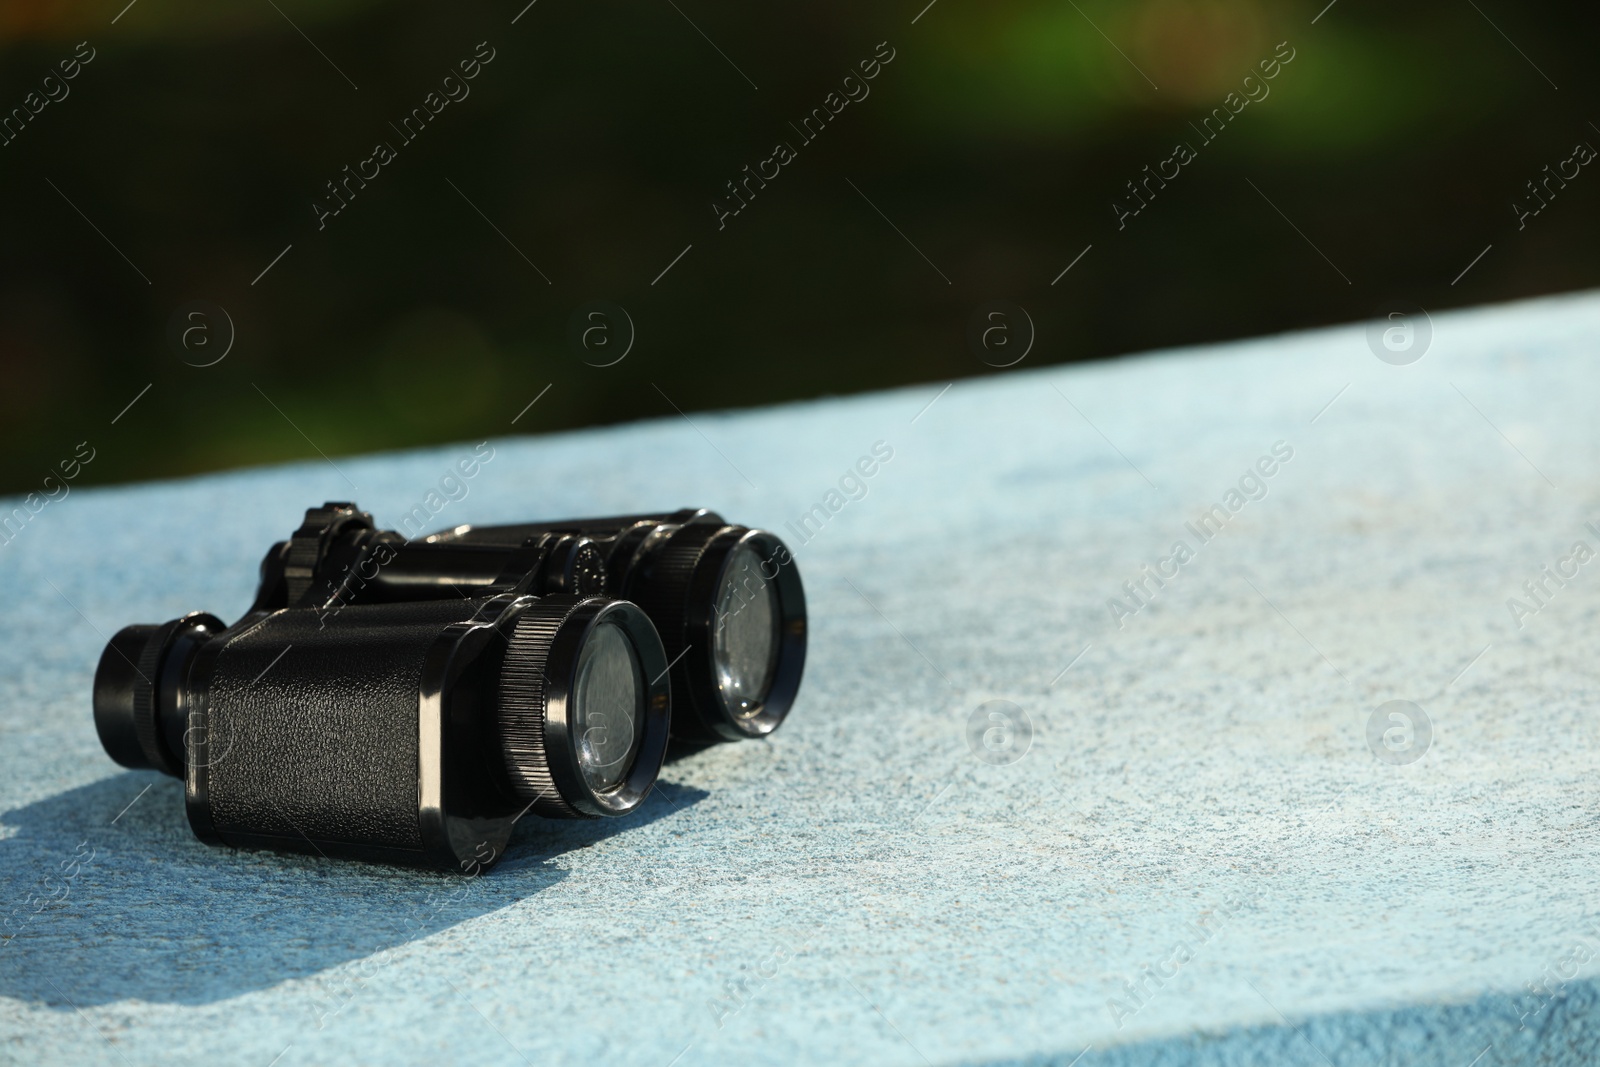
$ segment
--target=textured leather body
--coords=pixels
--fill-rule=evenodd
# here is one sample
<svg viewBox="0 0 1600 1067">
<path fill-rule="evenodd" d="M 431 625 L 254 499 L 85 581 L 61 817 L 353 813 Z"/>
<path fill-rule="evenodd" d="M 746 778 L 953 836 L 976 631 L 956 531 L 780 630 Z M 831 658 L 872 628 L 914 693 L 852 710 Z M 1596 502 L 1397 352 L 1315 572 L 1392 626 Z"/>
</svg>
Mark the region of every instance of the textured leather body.
<svg viewBox="0 0 1600 1067">
<path fill-rule="evenodd" d="M 460 601 L 348 608 L 326 618 L 313 610 L 280 611 L 255 627 L 230 638 L 214 660 L 206 709 L 208 799 L 214 827 L 224 839 L 245 835 L 409 849 L 422 848 L 418 823 L 419 687 L 425 654 L 446 626 L 463 618 Z"/>
</svg>

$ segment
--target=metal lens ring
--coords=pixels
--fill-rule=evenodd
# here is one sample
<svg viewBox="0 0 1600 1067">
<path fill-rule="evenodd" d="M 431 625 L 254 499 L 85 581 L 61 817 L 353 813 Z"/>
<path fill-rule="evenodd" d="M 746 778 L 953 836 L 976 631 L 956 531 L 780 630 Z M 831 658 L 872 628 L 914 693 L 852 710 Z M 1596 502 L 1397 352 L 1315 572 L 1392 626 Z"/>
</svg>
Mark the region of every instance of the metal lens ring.
<svg viewBox="0 0 1600 1067">
<path fill-rule="evenodd" d="M 561 816 L 613 816 L 627 813 L 640 803 L 656 780 L 665 751 L 670 719 L 668 666 L 661 640 L 649 618 L 633 603 L 601 597 L 551 596 L 533 604 L 517 624 L 502 673 L 499 723 L 506 768 L 514 792 L 541 814 Z"/>
<path fill-rule="evenodd" d="M 688 589 L 685 670 L 694 702 L 717 735 L 732 740 L 764 736 L 776 728 L 787 714 L 797 692 L 804 663 L 807 621 L 803 589 L 796 566 L 784 542 L 770 532 L 727 526 L 707 543 L 694 568 Z"/>
</svg>

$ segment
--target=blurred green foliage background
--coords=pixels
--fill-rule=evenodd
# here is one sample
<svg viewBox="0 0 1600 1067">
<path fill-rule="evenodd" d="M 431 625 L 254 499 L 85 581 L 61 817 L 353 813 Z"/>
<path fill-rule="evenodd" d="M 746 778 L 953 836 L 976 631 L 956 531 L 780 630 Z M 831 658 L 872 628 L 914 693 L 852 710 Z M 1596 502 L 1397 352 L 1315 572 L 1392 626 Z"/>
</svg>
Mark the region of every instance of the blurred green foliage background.
<svg viewBox="0 0 1600 1067">
<path fill-rule="evenodd" d="M 0 383 L 5 407 L 0 492 L 28 492 L 85 438 L 98 453 L 81 480 L 103 482 L 607 422 L 840 393 L 994 372 L 967 349 L 967 320 L 993 298 L 1027 307 L 1039 333 L 1027 366 L 1365 318 L 1393 298 L 1438 308 L 1596 285 L 1596 176 L 1583 171 L 1521 230 L 1511 204 L 1580 140 L 1600 146 L 1593 60 L 1600 10 L 1473 0 L 1378 6 L 1354 0 L 1018 0 L 744 5 L 695 0 L 382 4 L 360 0 L 12 2 L 0 7 L 0 108 L 15 109 L 82 40 L 96 57 L 0 151 Z M 495 60 L 323 230 L 312 207 L 345 165 L 354 166 L 481 41 Z M 1285 40 L 1296 56 L 1246 110 L 1122 230 L 1111 207 L 1146 165 L 1154 166 Z M 638 332 L 629 358 L 610 368 L 586 366 L 567 338 L 573 310 L 596 297 L 625 306 Z M 226 360 L 205 369 L 168 339 L 173 313 L 191 299 L 225 307 L 238 335 Z M 801 147 L 791 128 L 885 41 L 896 56 L 814 143 Z M 800 155 L 720 231 L 711 203 L 783 139 Z M 1488 244 L 1494 247 L 1456 285 L 1451 281 Z"/>
</svg>

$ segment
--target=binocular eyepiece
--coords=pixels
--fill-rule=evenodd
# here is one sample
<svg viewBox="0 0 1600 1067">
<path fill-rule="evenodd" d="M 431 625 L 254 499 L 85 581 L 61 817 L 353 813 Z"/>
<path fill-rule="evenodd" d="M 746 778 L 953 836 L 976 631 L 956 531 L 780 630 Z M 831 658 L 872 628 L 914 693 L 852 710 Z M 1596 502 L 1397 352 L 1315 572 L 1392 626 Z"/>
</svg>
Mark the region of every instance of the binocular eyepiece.
<svg viewBox="0 0 1600 1067">
<path fill-rule="evenodd" d="M 781 540 L 702 511 L 524 526 L 462 527 L 414 540 L 382 530 L 351 504 L 310 509 L 298 532 L 268 551 L 252 611 L 232 626 L 200 611 L 158 626 L 128 626 L 113 637 L 102 655 L 94 682 L 94 719 L 106 752 L 122 766 L 156 769 L 184 780 L 189 823 L 208 844 L 274 848 L 476 871 L 500 858 L 516 820 L 528 812 L 559 818 L 621 816 L 639 806 L 657 778 L 671 737 L 680 745 L 763 736 L 783 721 L 797 692 L 804 657 L 806 612 L 798 572 Z"/>
</svg>

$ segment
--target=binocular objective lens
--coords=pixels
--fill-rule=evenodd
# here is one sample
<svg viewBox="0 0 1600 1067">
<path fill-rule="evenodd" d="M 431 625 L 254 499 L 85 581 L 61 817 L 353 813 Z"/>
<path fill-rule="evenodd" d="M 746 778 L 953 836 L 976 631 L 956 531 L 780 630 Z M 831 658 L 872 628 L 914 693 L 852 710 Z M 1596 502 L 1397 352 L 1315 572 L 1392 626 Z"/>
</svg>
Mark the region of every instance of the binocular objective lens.
<svg viewBox="0 0 1600 1067">
<path fill-rule="evenodd" d="M 579 735 L 578 746 L 579 767 L 589 787 L 597 792 L 613 789 L 627 777 L 639 746 L 645 714 L 647 687 L 636 650 L 626 634 L 617 625 L 603 621 L 596 626 L 580 652 L 573 695 L 574 720 Z"/>
<path fill-rule="evenodd" d="M 778 661 L 780 609 L 777 590 L 763 572 L 764 564 L 757 550 L 742 544 L 731 553 L 716 598 L 713 652 L 718 684 L 728 710 L 743 718 L 758 713 L 772 686 Z"/>
</svg>

